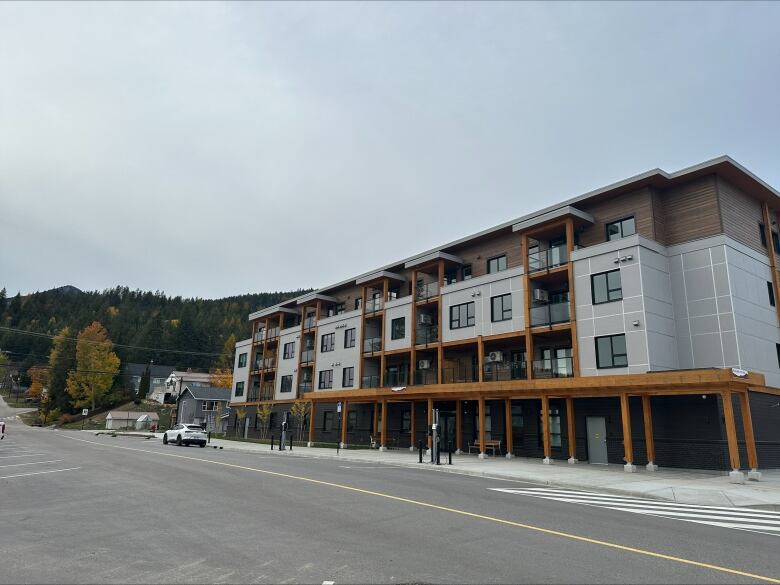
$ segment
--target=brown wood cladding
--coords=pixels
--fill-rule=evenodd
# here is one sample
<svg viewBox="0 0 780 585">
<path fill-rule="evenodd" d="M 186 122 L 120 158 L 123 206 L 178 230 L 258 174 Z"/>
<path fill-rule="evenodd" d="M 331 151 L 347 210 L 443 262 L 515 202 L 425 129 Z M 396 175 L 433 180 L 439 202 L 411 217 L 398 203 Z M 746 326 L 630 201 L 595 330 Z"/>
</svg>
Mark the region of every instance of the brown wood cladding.
<svg viewBox="0 0 780 585">
<path fill-rule="evenodd" d="M 765 250 L 761 243 L 759 224 L 763 222 L 761 205 L 758 200 L 752 198 L 728 182 L 718 178 L 718 190 L 722 217 L 723 233 L 743 244 L 764 254 Z"/>
<path fill-rule="evenodd" d="M 447 251 L 462 258 L 464 263 L 472 265 L 472 276 L 477 277 L 487 273 L 487 265 L 488 259 L 503 254 L 507 255 L 507 268 L 522 266 L 523 262 L 521 251 L 521 240 L 519 234 L 510 231 Z"/>
<path fill-rule="evenodd" d="M 717 186 L 715 176 L 709 175 L 659 193 L 660 209 L 656 208 L 656 213 L 660 213 L 663 218 L 665 234 L 663 240 L 658 240 L 661 244 L 670 245 L 677 244 L 716 235 L 721 233 L 720 210 L 717 193 Z"/>
<path fill-rule="evenodd" d="M 579 237 L 579 244 L 586 247 L 601 243 L 606 240 L 606 224 L 618 220 L 631 216 L 635 217 L 637 233 L 651 239 L 656 239 L 655 234 L 653 207 L 653 191 L 648 187 L 589 205 L 578 205 L 577 207 L 594 216 L 595 222 L 591 225 L 584 228 Z"/>
</svg>

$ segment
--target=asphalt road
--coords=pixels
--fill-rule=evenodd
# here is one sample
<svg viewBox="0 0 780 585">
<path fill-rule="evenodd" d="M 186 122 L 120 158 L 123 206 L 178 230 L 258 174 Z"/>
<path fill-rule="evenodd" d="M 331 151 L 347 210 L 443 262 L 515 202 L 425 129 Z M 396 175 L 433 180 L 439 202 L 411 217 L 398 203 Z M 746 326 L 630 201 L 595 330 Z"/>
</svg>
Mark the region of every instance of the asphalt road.
<svg viewBox="0 0 780 585">
<path fill-rule="evenodd" d="M 414 469 L 163 445 L 158 441 L 29 428 L 11 421 L 6 439 L 0 443 L 0 583 L 288 583 L 527 583 L 739 583 L 780 582 L 780 536 L 733 529 L 496 491 L 492 488 L 524 490 L 540 486 Z"/>
</svg>

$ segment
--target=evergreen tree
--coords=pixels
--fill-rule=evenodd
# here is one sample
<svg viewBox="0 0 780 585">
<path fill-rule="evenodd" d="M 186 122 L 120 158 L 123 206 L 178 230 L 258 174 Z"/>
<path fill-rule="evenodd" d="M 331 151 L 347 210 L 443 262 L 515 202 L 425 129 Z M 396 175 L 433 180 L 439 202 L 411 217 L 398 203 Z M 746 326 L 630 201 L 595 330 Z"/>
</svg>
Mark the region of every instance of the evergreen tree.
<svg viewBox="0 0 780 585">
<path fill-rule="evenodd" d="M 66 382 L 69 370 L 75 366 L 76 360 L 76 347 L 74 341 L 70 340 L 71 332 L 70 327 L 64 327 L 54 338 L 52 347 L 49 357 L 49 373 L 48 388 L 51 408 L 60 410 L 62 412 L 70 412 L 72 408 L 69 394 L 66 390 Z"/>
<path fill-rule="evenodd" d="M 139 402 L 144 399 L 148 397 L 150 391 L 151 373 L 150 366 L 147 366 L 144 371 L 140 380 L 139 389 L 137 395 Z"/>
</svg>

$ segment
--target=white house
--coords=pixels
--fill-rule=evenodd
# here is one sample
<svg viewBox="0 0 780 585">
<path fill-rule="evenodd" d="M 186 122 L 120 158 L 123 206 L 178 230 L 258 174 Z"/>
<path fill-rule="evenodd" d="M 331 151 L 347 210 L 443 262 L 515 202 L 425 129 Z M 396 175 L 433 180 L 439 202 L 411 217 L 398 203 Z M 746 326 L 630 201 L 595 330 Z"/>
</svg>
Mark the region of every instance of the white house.
<svg viewBox="0 0 780 585">
<path fill-rule="evenodd" d="M 166 380 L 164 386 L 154 389 L 150 395 L 150 398 L 160 403 L 175 403 L 182 391 L 185 385 L 193 388 L 210 386 L 210 374 L 206 373 L 196 373 L 189 371 L 172 371 Z"/>
<path fill-rule="evenodd" d="M 121 411 L 110 411 L 106 418 L 106 430 L 117 430 L 121 429 L 130 430 L 148 430 L 152 428 L 157 429 L 159 426 L 159 417 L 157 413 L 151 412 Z"/>
</svg>

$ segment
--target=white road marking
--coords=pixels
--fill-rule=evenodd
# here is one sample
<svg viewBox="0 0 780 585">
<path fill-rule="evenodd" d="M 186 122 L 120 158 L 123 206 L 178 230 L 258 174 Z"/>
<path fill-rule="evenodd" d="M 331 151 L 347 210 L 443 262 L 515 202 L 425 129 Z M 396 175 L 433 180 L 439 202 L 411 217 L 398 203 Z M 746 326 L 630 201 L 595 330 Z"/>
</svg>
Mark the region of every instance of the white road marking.
<svg viewBox="0 0 780 585">
<path fill-rule="evenodd" d="M 6 479 L 20 477 L 30 476 L 37 475 L 54 473 L 66 471 L 77 470 L 81 467 L 73 467 L 75 468 L 70 468 L 54 470 L 38 472 L 34 472 L 25 474 L 20 474 L 8 476 L 0 476 L 0 479 Z"/>
<path fill-rule="evenodd" d="M 323 581 L 322 585 L 335 585 L 335 582 L 333 581 Z"/>
<path fill-rule="evenodd" d="M 0 459 L 15 458 L 21 457 L 36 456 L 43 456 L 46 454 L 44 453 L 27 453 L 29 454 L 20 455 L 0 456 Z"/>
<path fill-rule="evenodd" d="M 513 489 L 509 488 L 488 488 L 492 491 L 528 496 L 569 503 L 598 507 L 637 514 L 653 516 L 719 527 L 757 532 L 780 536 L 780 513 L 765 510 L 684 504 L 623 496 L 550 488 Z"/>
<path fill-rule="evenodd" d="M 34 462 L 23 463 L 0 465 L 0 468 L 23 466 L 43 464 L 59 462 L 63 461 L 61 460 L 52 460 L 48 461 Z"/>
</svg>

